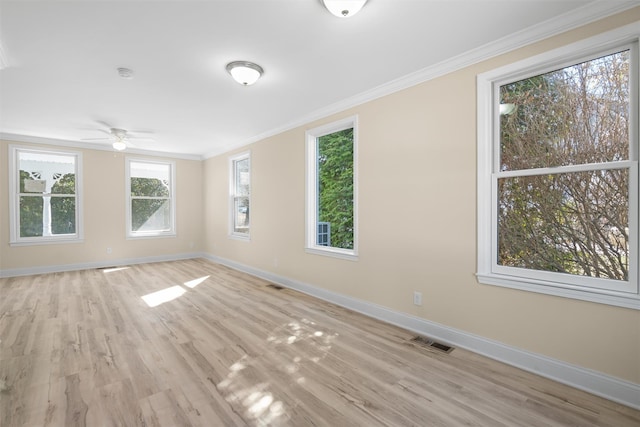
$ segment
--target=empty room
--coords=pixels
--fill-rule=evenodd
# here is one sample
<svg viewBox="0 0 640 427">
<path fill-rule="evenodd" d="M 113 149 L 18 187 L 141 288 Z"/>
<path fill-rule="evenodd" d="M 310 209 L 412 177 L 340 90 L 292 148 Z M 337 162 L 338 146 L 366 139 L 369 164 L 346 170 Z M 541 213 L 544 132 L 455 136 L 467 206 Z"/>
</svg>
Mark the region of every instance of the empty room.
<svg viewBox="0 0 640 427">
<path fill-rule="evenodd" d="M 396 0 L 0 1 L 0 427 L 53 426 L 640 426 L 640 170 L 640 1 L 550 0 Z"/>
</svg>

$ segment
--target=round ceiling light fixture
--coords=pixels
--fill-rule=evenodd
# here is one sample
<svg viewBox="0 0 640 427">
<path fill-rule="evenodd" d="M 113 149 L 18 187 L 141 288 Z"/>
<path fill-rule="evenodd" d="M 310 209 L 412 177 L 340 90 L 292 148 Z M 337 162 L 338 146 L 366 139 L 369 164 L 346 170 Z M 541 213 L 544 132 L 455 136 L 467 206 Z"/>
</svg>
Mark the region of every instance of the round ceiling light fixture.
<svg viewBox="0 0 640 427">
<path fill-rule="evenodd" d="M 119 76 L 124 79 L 132 79 L 133 77 L 134 72 L 131 69 L 123 67 L 118 67 L 117 70 Z"/>
<path fill-rule="evenodd" d="M 322 0 L 324 5 L 327 10 L 335 16 L 341 18 L 346 18 L 351 17 L 360 11 L 366 2 L 368 0 Z"/>
<path fill-rule="evenodd" d="M 235 81 L 245 86 L 253 85 L 261 76 L 264 72 L 263 68 L 256 64 L 248 61 L 234 61 L 226 65 L 226 69 Z"/>
<path fill-rule="evenodd" d="M 122 151 L 126 149 L 127 147 L 127 145 L 122 141 L 121 140 L 113 142 L 112 146 L 113 148 L 114 149 L 118 151 Z"/>
</svg>

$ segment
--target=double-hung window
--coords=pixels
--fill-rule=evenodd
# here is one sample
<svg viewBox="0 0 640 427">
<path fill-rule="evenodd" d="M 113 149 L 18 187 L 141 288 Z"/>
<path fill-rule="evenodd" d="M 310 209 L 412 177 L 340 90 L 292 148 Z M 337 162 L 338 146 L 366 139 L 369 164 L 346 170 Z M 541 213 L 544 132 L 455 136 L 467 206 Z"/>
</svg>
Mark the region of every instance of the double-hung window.
<svg viewBox="0 0 640 427">
<path fill-rule="evenodd" d="M 613 41 L 604 36 L 480 75 L 478 81 L 478 276 L 479 282 L 640 309 L 638 282 L 638 47 L 637 38 L 617 34 Z"/>
<path fill-rule="evenodd" d="M 36 244 L 70 242 L 82 241 L 81 193 L 80 189 L 81 177 L 81 153 L 75 152 L 36 149 L 11 145 L 10 150 L 9 178 L 10 186 L 10 240 L 11 244 Z"/>
<path fill-rule="evenodd" d="M 354 260 L 357 258 L 357 117 L 352 117 L 306 131 L 307 186 L 306 193 L 306 252 Z"/>
<path fill-rule="evenodd" d="M 142 237 L 158 237 L 175 236 L 175 163 L 171 162 L 126 158 L 126 195 L 128 203 L 127 210 L 127 237 L 131 238 Z"/>
<path fill-rule="evenodd" d="M 250 205 L 251 184 L 250 176 L 250 152 L 244 152 L 229 158 L 230 184 L 229 200 L 230 210 L 230 236 L 236 238 L 247 240 L 250 238 Z"/>
</svg>

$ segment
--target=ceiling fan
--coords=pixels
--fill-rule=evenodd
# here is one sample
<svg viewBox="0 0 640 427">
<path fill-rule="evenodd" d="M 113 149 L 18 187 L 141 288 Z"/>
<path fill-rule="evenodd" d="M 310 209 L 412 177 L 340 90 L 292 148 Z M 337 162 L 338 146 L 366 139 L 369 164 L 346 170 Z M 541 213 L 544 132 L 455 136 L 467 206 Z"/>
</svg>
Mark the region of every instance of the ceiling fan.
<svg viewBox="0 0 640 427">
<path fill-rule="evenodd" d="M 130 145 L 136 145 L 131 140 L 142 141 L 153 141 L 152 138 L 143 136 L 140 134 L 150 134 L 150 131 L 128 131 L 124 129 L 113 127 L 106 123 L 100 122 L 100 123 L 105 125 L 109 130 L 101 129 L 94 129 L 107 134 L 107 136 L 98 138 L 84 138 L 83 141 L 111 141 L 113 149 L 120 151 L 125 150 Z"/>
</svg>

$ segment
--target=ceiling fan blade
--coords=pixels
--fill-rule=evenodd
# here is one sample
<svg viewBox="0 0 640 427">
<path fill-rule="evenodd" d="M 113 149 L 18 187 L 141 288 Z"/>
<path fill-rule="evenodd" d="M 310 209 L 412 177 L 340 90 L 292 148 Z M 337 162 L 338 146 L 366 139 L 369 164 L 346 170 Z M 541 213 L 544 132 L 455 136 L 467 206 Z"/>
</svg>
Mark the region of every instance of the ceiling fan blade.
<svg viewBox="0 0 640 427">
<path fill-rule="evenodd" d="M 107 138 L 104 137 L 100 138 L 82 138 L 81 141 L 109 141 L 113 138 Z"/>
<path fill-rule="evenodd" d="M 110 133 L 108 130 L 96 128 L 95 127 L 93 128 L 79 128 L 79 130 L 88 131 L 99 132 L 104 133 L 108 135 L 110 135 Z"/>
<path fill-rule="evenodd" d="M 108 134 L 111 128 L 115 127 L 106 122 L 101 120 L 96 120 L 96 124 L 97 123 L 105 127 L 108 130 L 105 130 Z"/>
</svg>

